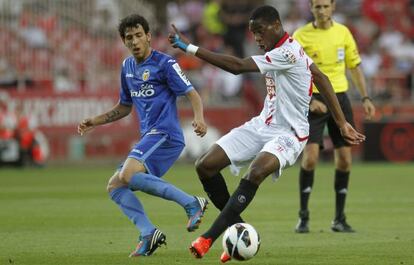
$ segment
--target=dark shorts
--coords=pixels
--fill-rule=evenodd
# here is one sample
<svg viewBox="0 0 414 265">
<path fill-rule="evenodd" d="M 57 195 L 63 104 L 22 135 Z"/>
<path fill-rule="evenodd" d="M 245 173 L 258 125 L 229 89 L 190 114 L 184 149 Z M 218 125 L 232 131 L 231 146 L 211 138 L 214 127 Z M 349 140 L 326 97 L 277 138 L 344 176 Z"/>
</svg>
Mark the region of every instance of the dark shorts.
<svg viewBox="0 0 414 265">
<path fill-rule="evenodd" d="M 179 157 L 184 147 L 184 144 L 178 141 L 174 141 L 170 140 L 168 136 L 164 134 L 146 134 L 138 143 L 134 145 L 133 149 L 129 152 L 128 158 L 133 158 L 143 163 L 148 173 L 154 175 L 158 177 L 162 177 L 175 162 Z M 122 164 L 119 169 L 119 171 L 122 167 Z"/>
<path fill-rule="evenodd" d="M 323 149 L 323 136 L 325 125 L 327 125 L 329 135 L 335 148 L 339 148 L 345 146 L 350 146 L 344 139 L 341 134 L 334 120 L 329 111 L 325 114 L 317 114 L 309 112 L 308 120 L 310 126 L 308 143 L 318 143 Z M 336 93 L 341 108 L 344 114 L 347 121 L 354 127 L 354 123 L 352 109 L 350 101 L 346 93 Z M 325 103 L 325 102 L 320 94 L 313 94 L 313 98 L 321 101 Z"/>
</svg>

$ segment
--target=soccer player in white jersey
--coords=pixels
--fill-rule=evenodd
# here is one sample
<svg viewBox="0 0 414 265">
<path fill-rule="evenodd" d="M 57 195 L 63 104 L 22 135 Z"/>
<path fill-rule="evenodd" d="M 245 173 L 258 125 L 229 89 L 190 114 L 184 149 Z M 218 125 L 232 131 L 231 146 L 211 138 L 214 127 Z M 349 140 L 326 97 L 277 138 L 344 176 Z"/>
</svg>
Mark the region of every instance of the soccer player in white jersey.
<svg viewBox="0 0 414 265">
<path fill-rule="evenodd" d="M 242 220 L 240 216 L 252 200 L 259 186 L 268 175 L 280 176 L 283 169 L 292 165 L 302 151 L 307 141 L 309 127 L 307 117 L 312 91 L 312 80 L 318 87 L 320 92 L 324 97 L 343 136 L 351 144 L 358 144 L 365 140 L 365 136 L 357 132 L 345 119 L 328 78 L 324 75 L 304 52 L 301 46 L 284 31 L 281 22 L 278 11 L 273 6 L 263 6 L 258 8 L 252 13 L 249 23 L 249 27 L 259 47 L 265 51 L 265 55 L 258 55 L 242 59 L 227 55 L 214 53 L 192 44 L 173 27 L 175 32 L 169 35 L 169 40 L 173 46 L 234 74 L 238 74 L 246 72 L 260 72 L 265 75 L 267 94 L 262 112 L 243 125 L 234 129 L 220 139 L 202 156 L 196 161 L 196 169 L 205 190 L 213 203 L 221 212 L 208 231 L 194 241 L 190 247 L 191 252 L 198 258 L 203 257 L 217 238 L 231 225 Z M 223 177 L 220 172 L 224 168 L 230 165 L 235 169 L 252 160 L 250 166 L 234 193 L 230 196 Z M 220 256 L 223 263 L 231 258 L 224 253 Z"/>
</svg>

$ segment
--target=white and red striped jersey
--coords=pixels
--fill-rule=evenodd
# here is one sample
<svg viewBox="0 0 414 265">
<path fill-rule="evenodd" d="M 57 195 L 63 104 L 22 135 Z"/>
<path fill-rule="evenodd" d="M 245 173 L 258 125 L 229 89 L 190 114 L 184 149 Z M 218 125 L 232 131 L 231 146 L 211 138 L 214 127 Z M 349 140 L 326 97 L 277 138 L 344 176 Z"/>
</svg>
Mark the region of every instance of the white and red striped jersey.
<svg viewBox="0 0 414 265">
<path fill-rule="evenodd" d="M 303 139 L 307 139 L 309 131 L 308 117 L 309 105 L 312 93 L 312 75 L 309 68 L 313 61 L 307 56 L 298 42 L 285 33 L 281 40 L 276 44 L 275 48 L 263 55 L 252 56 L 261 73 L 265 75 L 267 94 L 265 100 L 263 109 L 259 116 L 262 121 L 267 125 L 272 127 L 283 128 L 294 131 L 299 140 Z"/>
</svg>

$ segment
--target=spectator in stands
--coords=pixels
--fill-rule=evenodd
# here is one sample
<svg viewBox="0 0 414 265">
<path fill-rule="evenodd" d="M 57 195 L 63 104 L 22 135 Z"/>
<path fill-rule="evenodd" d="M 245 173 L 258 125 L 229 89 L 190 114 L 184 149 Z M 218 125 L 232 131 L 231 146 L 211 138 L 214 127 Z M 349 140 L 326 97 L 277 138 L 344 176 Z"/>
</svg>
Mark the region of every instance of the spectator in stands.
<svg viewBox="0 0 414 265">
<path fill-rule="evenodd" d="M 18 83 L 18 77 L 17 72 L 12 65 L 11 66 L 6 58 L 0 58 L 0 87 L 17 87 Z"/>
<path fill-rule="evenodd" d="M 291 2 L 290 7 L 290 8 L 287 15 L 284 20 L 284 27 L 285 31 L 289 34 L 293 34 L 294 31 L 298 28 L 302 26 L 306 23 L 306 21 L 301 15 L 298 8 L 297 7 L 297 3 L 295 2 Z"/>
<path fill-rule="evenodd" d="M 20 166 L 29 165 L 40 166 L 44 165 L 45 157 L 41 147 L 37 139 L 37 128 L 36 121 L 29 114 L 25 114 L 21 105 L 16 110 L 16 126 L 14 134 L 19 143 L 20 156 L 19 163 Z"/>
<path fill-rule="evenodd" d="M 75 92 L 79 91 L 80 86 L 71 76 L 68 68 L 63 68 L 57 70 L 54 75 L 54 90 L 57 92 Z"/>
<path fill-rule="evenodd" d="M 210 0 L 206 5 L 203 14 L 202 26 L 211 34 L 216 35 L 220 35 L 224 34 L 225 30 L 225 27 L 220 18 L 220 8 L 221 0 Z"/>
<path fill-rule="evenodd" d="M 226 28 L 225 32 L 224 37 L 225 44 L 231 46 L 234 50 L 236 56 L 240 57 L 244 57 L 244 44 L 246 36 L 248 25 L 248 20 L 251 12 L 255 6 L 251 1 L 247 0 L 227 0 L 221 2 L 220 16 Z"/>
<path fill-rule="evenodd" d="M 380 67 L 382 63 L 382 58 L 379 51 L 377 46 L 373 43 L 372 43 L 363 51 L 361 51 L 361 66 L 364 73 L 367 78 L 367 87 L 372 88 L 374 88 L 374 84 L 373 84 L 372 80 L 379 71 Z"/>
<path fill-rule="evenodd" d="M 16 117 L 13 112 L 9 111 L 7 102 L 8 98 L 6 94 L 1 93 L 0 96 L 0 166 L 10 164 L 17 163 L 19 156 L 18 147 L 18 143 L 15 139 L 14 130 L 16 126 Z"/>
<path fill-rule="evenodd" d="M 7 102 L 8 98 L 7 94 L 0 94 L 0 139 L 5 140 L 10 139 L 14 137 L 14 130 L 16 126 L 16 115 L 14 115 L 14 113 L 9 111 Z"/>
<path fill-rule="evenodd" d="M 35 13 L 35 9 L 33 10 L 28 7 L 26 7 L 21 14 L 21 22 L 20 28 L 18 32 L 20 36 L 26 43 L 30 48 L 48 48 L 48 41 L 47 36 L 45 32 L 38 24 L 39 16 Z"/>
<path fill-rule="evenodd" d="M 0 165 L 13 165 L 18 166 L 33 165 L 40 166 L 44 165 L 46 157 L 45 151 L 47 143 L 45 140 L 43 135 L 37 129 L 35 120 L 31 117 L 23 112 L 23 108 L 20 104 L 15 110 L 11 111 L 8 107 L 8 98 L 7 94 L 0 94 Z"/>
<path fill-rule="evenodd" d="M 180 30 L 184 32 L 188 32 L 190 29 L 190 21 L 189 19 L 184 12 L 184 11 L 181 7 L 183 1 L 171 1 L 167 3 L 166 8 L 166 12 L 168 25 L 171 24 L 175 24 Z"/>
<path fill-rule="evenodd" d="M 120 13 L 119 6 L 115 1 L 111 0 L 94 0 L 94 13 L 91 24 L 92 28 L 94 34 L 105 37 L 114 38 L 116 37 L 116 32 L 112 29 L 116 27 L 120 17 Z"/>
<path fill-rule="evenodd" d="M 203 101 L 207 103 L 214 104 L 219 104 L 224 102 L 235 101 L 235 98 L 241 98 L 237 97 L 241 91 L 243 79 L 243 75 L 235 75 L 231 73 L 225 71 L 221 69 L 207 64 L 203 67 L 202 74 L 206 81 L 203 87 L 202 94 Z M 228 46 L 225 46 L 224 53 L 234 56 L 235 53 L 232 47 Z"/>
</svg>

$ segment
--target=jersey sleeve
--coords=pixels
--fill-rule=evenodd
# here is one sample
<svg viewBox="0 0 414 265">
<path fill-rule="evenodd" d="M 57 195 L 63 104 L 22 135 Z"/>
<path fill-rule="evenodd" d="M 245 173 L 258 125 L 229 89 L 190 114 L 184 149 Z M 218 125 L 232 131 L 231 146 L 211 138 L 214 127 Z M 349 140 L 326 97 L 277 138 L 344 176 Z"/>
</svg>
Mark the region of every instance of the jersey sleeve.
<svg viewBox="0 0 414 265">
<path fill-rule="evenodd" d="M 345 59 L 346 67 L 349 68 L 354 68 L 357 66 L 361 63 L 361 59 L 358 50 L 356 43 L 350 31 L 347 28 L 345 38 Z"/>
<path fill-rule="evenodd" d="M 165 74 L 166 72 L 167 83 L 170 89 L 178 96 L 184 95 L 185 94 L 191 90 L 194 89 L 191 83 L 182 70 L 178 63 L 173 59 L 169 59 L 165 64 Z"/>
<path fill-rule="evenodd" d="M 289 68 L 293 67 L 297 60 L 296 55 L 290 50 L 281 46 L 280 48 L 276 48 L 268 52 L 263 55 L 252 56 L 252 58 L 255 62 L 259 69 L 262 74 L 272 71 L 283 70 L 289 69 Z"/>
<path fill-rule="evenodd" d="M 131 95 L 126 82 L 126 78 L 124 68 L 125 61 L 123 64 L 123 66 L 121 72 L 120 80 L 121 80 L 120 94 L 119 99 L 120 97 L 120 104 L 125 105 L 131 105 L 133 104 L 132 100 Z"/>
</svg>

